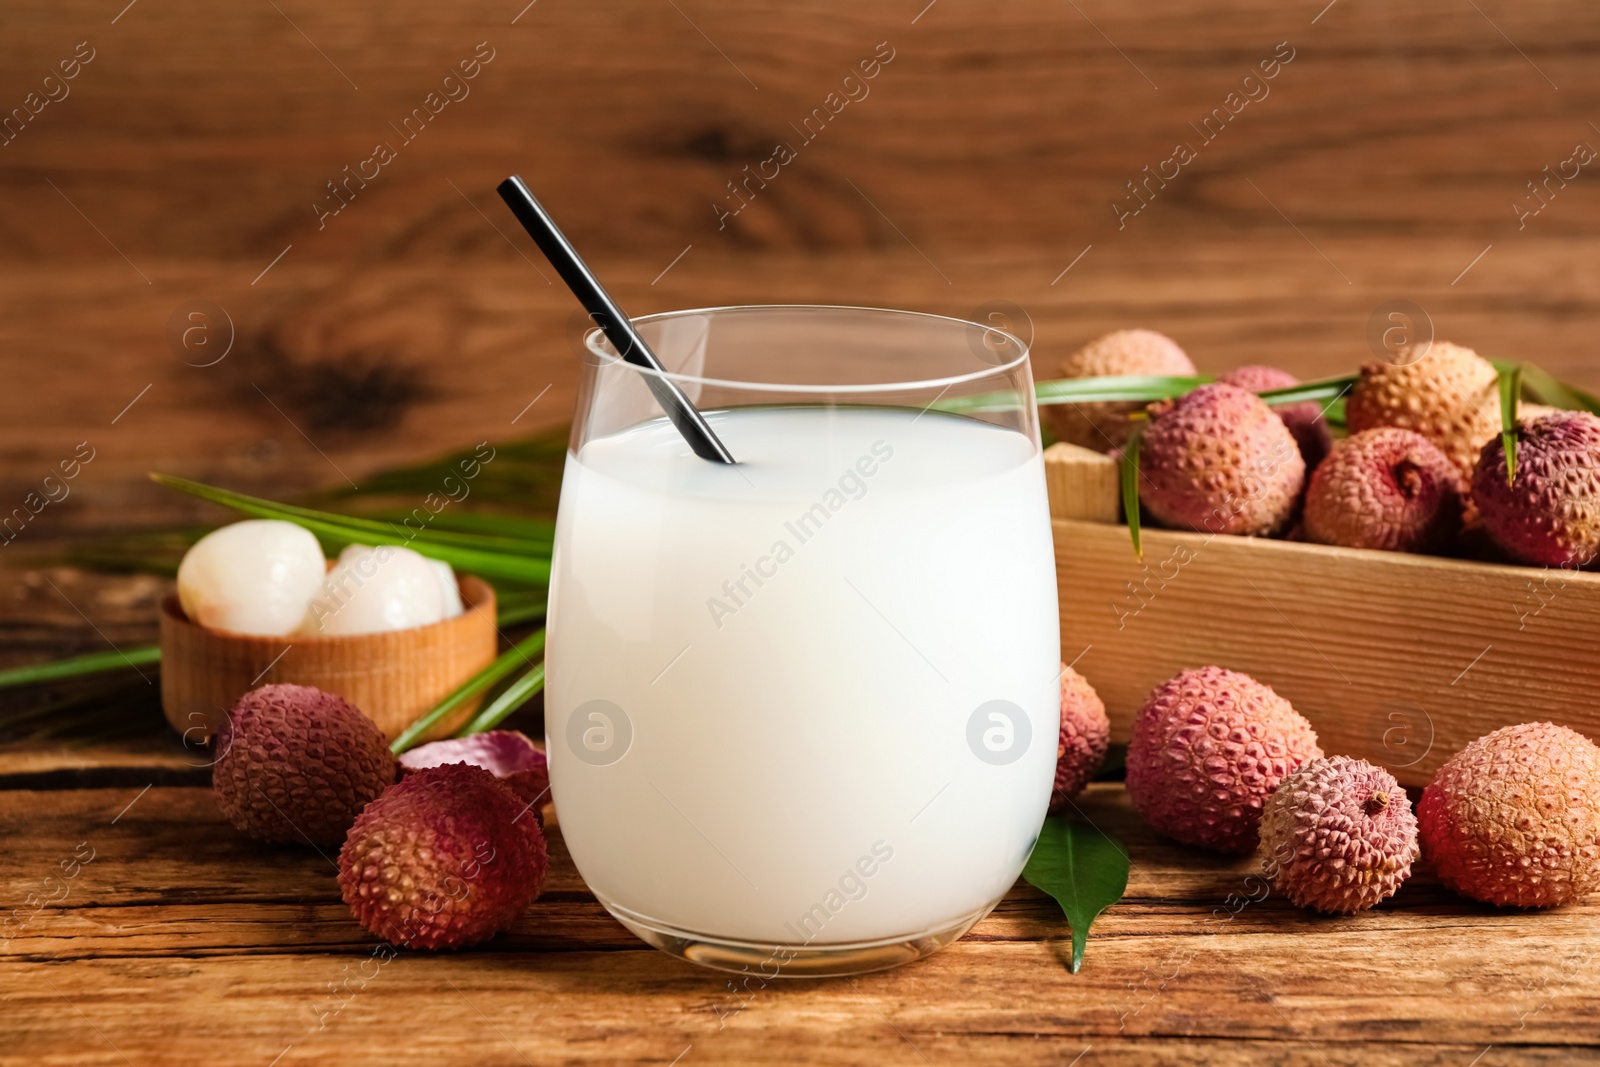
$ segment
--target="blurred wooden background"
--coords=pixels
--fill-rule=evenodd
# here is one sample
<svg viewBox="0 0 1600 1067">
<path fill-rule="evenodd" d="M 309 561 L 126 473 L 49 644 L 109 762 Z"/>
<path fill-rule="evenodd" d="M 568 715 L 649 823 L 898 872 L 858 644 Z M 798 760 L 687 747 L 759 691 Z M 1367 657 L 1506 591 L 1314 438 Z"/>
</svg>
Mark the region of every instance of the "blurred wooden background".
<svg viewBox="0 0 1600 1067">
<path fill-rule="evenodd" d="M 1265 360 L 1307 375 L 1342 372 L 1368 357 L 1367 321 L 1386 300 L 1415 300 L 1444 336 L 1491 354 L 1530 358 L 1584 385 L 1600 385 L 1592 341 L 1600 319 L 1600 182 L 1591 163 L 1520 224 L 1512 204 L 1584 142 L 1600 147 L 1600 11 L 1576 0 L 1529 6 L 1498 0 L 1115 2 L 1108 0 L 902 0 L 874 4 L 709 0 L 469 0 L 465 3 L 145 0 L 13 0 L 0 18 L 0 109 L 23 108 L 0 155 L 0 512 L 8 511 L 82 440 L 96 450 L 68 497 L 30 524 L 29 542 L 181 516 L 192 505 L 143 481 L 156 468 L 270 493 L 341 484 L 390 463 L 565 422 L 573 399 L 573 306 L 492 192 L 502 176 L 522 172 L 634 313 L 735 302 L 844 302 L 968 315 L 989 301 L 1014 302 L 1030 316 L 1040 377 L 1082 340 L 1113 327 L 1143 324 L 1172 333 L 1206 370 Z M 168 320 L 196 299 L 225 308 L 237 337 L 220 364 L 168 344 Z M 895 56 L 809 145 L 793 129 L 884 43 Z M 1259 66 L 1289 48 L 1294 57 L 1210 144 L 1193 129 Z M 1120 229 L 1111 205 L 1185 140 L 1199 156 Z M 395 128 L 474 50 L 493 57 L 410 143 Z M 783 140 L 799 154 L 722 230 L 713 206 Z M 383 141 L 396 156 L 320 229 L 315 204 Z M 43 80 L 64 60 L 93 52 L 69 82 Z"/>
</svg>

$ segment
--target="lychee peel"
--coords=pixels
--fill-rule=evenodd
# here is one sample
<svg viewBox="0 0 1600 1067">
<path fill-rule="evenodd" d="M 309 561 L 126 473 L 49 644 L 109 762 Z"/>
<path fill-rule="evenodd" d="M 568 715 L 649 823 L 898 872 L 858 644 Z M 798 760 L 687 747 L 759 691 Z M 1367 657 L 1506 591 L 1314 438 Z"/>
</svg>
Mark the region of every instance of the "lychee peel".
<svg viewBox="0 0 1600 1067">
<path fill-rule="evenodd" d="M 1213 383 L 1150 407 L 1152 421 L 1144 434 L 1140 451 L 1141 499 L 1153 517 L 1165 526 L 1211 533 L 1263 535 L 1281 532 L 1293 520 L 1307 469 L 1292 435 L 1279 417 L 1253 393 L 1225 383 Z"/>
<path fill-rule="evenodd" d="M 454 949 L 478 943 L 509 927 L 538 895 L 548 867 L 546 842 L 537 819 L 524 815 L 525 804 L 508 786 L 480 767 L 459 763 L 413 771 L 367 807 L 352 827 L 340 853 L 338 881 L 343 899 L 358 922 L 369 932 L 402 948 Z"/>
<path fill-rule="evenodd" d="M 1270 407 L 1281 418 L 1294 438 L 1309 471 L 1315 469 L 1327 455 L 1332 443 L 1332 435 L 1321 406 L 1312 400 Z M 1257 363 L 1237 367 L 1218 376 L 1217 380 L 1257 393 L 1299 385 L 1297 376 L 1278 368 Z"/>
<path fill-rule="evenodd" d="M 1177 841 L 1228 853 L 1244 853 L 1256 848 L 1263 805 L 1282 780 L 1306 761 L 1323 755 L 1311 725 L 1269 687 L 1243 673 L 1210 666 L 1184 671 L 1155 689 L 1135 717 L 1127 757 L 1126 787 L 1134 808 L 1153 829 Z"/>
<path fill-rule="evenodd" d="M 1094 339 L 1068 357 L 1060 366 L 1060 376 L 1071 379 L 1092 377 L 1142 375 L 1190 377 L 1197 373 L 1192 361 L 1176 342 L 1161 333 L 1146 329 L 1117 330 Z M 1125 444 L 1131 430 L 1130 416 L 1143 406 L 1136 402 L 1052 403 L 1043 407 L 1059 439 L 1101 452 L 1108 452 Z"/>
<path fill-rule="evenodd" d="M 1260 829 L 1263 871 L 1294 904 L 1330 914 L 1349 914 L 1370 908 L 1395 893 L 1420 855 L 1416 820 L 1405 792 L 1390 773 L 1363 760 L 1336 756 L 1311 760 L 1282 780 L 1265 805 Z"/>
<path fill-rule="evenodd" d="M 1328 458 L 1313 472 L 1307 490 L 1304 517 L 1306 536 L 1315 543 L 1394 551 L 1427 552 L 1443 548 L 1460 529 L 1467 483 L 1450 459 L 1427 439 L 1414 431 L 1387 427 L 1367 430 L 1335 443 Z"/>
<path fill-rule="evenodd" d="M 1501 906 L 1548 907 L 1576 901 L 1600 887 L 1600 747 L 1571 729 L 1545 721 L 1502 728 L 1471 742 L 1442 765 L 1418 802 L 1418 818 L 1423 849 L 1444 885 L 1476 900 Z"/>
<path fill-rule="evenodd" d="M 1600 557 L 1600 418 L 1587 412 L 1563 411 L 1518 420 L 1515 480 L 1508 484 L 1504 447 L 1498 434 L 1483 446 L 1470 491 L 1483 525 L 1496 545 L 1518 561 L 1545 566 L 1582 567 Z"/>
<path fill-rule="evenodd" d="M 213 787 L 224 815 L 235 827 L 260 840 L 328 845 L 340 843 L 362 809 L 394 781 L 398 768 L 380 729 L 360 711 L 336 695 L 308 686 L 276 684 L 253 689 L 238 700 L 213 740 L 218 755 L 213 768 Z"/>
<path fill-rule="evenodd" d="M 1061 682 L 1061 721 L 1055 779 L 1049 810 L 1054 813 L 1063 809 L 1080 794 L 1102 765 L 1109 746 L 1110 724 L 1103 702 L 1088 681 L 1069 666 L 1063 664 Z"/>
<path fill-rule="evenodd" d="M 1497 372 L 1492 364 L 1478 356 L 1472 349 L 1442 341 L 1402 348 L 1391 361 L 1363 365 L 1346 403 L 1346 421 L 1351 434 L 1387 425 L 1412 430 L 1429 439 L 1450 458 L 1465 478 L 1470 478 L 1481 447 L 1501 430 Z"/>
</svg>

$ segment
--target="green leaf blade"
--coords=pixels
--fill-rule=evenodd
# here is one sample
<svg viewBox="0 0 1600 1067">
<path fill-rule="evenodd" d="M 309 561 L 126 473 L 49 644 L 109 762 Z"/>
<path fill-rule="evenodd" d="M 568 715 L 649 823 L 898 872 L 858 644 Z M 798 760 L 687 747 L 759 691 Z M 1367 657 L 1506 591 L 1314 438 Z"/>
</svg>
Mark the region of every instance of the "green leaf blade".
<svg viewBox="0 0 1600 1067">
<path fill-rule="evenodd" d="M 90 654 L 0 671 L 0 689 L 30 685 L 120 670 L 135 670 L 140 666 L 158 663 L 160 659 L 160 649 L 157 645 L 124 650 Z"/>
<path fill-rule="evenodd" d="M 546 634 L 542 628 L 516 644 L 462 684 L 437 705 L 409 725 L 389 746 L 393 755 L 399 755 L 415 746 L 430 729 L 468 700 L 489 689 L 522 664 L 543 651 Z"/>
<path fill-rule="evenodd" d="M 1092 921 L 1125 894 L 1129 871 L 1129 858 L 1121 844 L 1087 823 L 1050 816 L 1045 819 L 1036 843 L 1023 871 L 1024 880 L 1057 900 L 1070 924 L 1073 942 L 1071 971 L 1075 974 L 1080 970 Z"/>
<path fill-rule="evenodd" d="M 1497 364 L 1502 432 L 1501 436 L 1506 463 L 1508 485 L 1514 484 L 1517 444 L 1517 421 L 1518 405 L 1522 389 L 1523 368 L 1521 364 L 1502 363 Z"/>
<path fill-rule="evenodd" d="M 543 689 L 545 680 L 544 663 L 534 666 L 503 692 L 487 707 L 480 711 L 476 717 L 460 729 L 455 736 L 464 737 L 494 729 L 507 717 Z"/>
<path fill-rule="evenodd" d="M 1138 558 L 1142 560 L 1142 550 L 1140 533 L 1139 470 L 1140 453 L 1145 422 L 1135 422 L 1129 437 L 1121 452 L 1119 460 L 1119 474 L 1123 508 L 1133 548 Z"/>
</svg>

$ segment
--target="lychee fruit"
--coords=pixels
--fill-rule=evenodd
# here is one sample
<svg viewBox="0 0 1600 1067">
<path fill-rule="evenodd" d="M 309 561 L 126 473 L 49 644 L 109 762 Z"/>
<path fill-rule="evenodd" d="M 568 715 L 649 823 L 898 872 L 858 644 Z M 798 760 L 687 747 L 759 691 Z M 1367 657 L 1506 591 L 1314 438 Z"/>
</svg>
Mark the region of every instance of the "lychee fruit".
<svg viewBox="0 0 1600 1067">
<path fill-rule="evenodd" d="M 1061 680 L 1061 721 L 1055 779 L 1049 810 L 1055 814 L 1080 794 L 1102 765 L 1109 745 L 1110 723 L 1103 703 L 1089 682 L 1071 667 L 1063 664 Z"/>
<path fill-rule="evenodd" d="M 1514 483 L 1508 485 L 1503 443 L 1498 434 L 1485 445 L 1472 480 L 1472 496 L 1488 534 L 1503 551 L 1522 562 L 1548 566 L 1582 567 L 1600 557 L 1600 418 L 1587 412 L 1563 411 L 1518 421 Z"/>
<path fill-rule="evenodd" d="M 1153 829 L 1179 842 L 1227 853 L 1244 853 L 1255 849 L 1263 806 L 1281 781 L 1306 761 L 1322 756 L 1313 727 L 1269 687 L 1240 672 L 1211 666 L 1186 670 L 1155 689 L 1135 717 L 1127 755 L 1126 788 L 1135 809 Z"/>
<path fill-rule="evenodd" d="M 213 786 L 223 813 L 235 827 L 258 839 L 277 842 L 304 841 L 316 845 L 338 844 L 363 808 L 395 781 L 397 766 L 380 729 L 360 711 L 340 697 L 309 686 L 272 683 L 242 695 L 213 739 L 218 756 L 213 767 Z"/>
<path fill-rule="evenodd" d="M 1363 366 L 1346 402 L 1346 421 L 1351 434 L 1387 425 L 1412 430 L 1428 438 L 1449 457 L 1464 477 L 1470 478 L 1481 447 L 1501 430 L 1496 368 L 1469 348 L 1443 341 L 1401 348 L 1391 362 L 1375 362 Z"/>
<path fill-rule="evenodd" d="M 1224 383 L 1205 384 L 1180 397 L 1149 406 L 1152 420 L 1143 437 L 1140 453 L 1140 495 L 1147 510 L 1164 526 L 1214 533 L 1264 535 L 1282 532 L 1292 521 L 1305 480 L 1306 465 L 1286 425 L 1265 403 L 1247 390 Z"/>
<path fill-rule="evenodd" d="M 549 803 L 549 775 L 546 754 L 529 738 L 518 730 L 492 730 L 463 737 L 446 739 L 422 744 L 398 757 L 404 773 L 454 763 L 470 764 L 487 770 L 518 794 L 543 824 L 542 808 Z"/>
<path fill-rule="evenodd" d="M 1332 437 L 1321 406 L 1312 400 L 1282 405 L 1269 405 L 1284 422 L 1294 437 L 1308 470 L 1314 470 L 1327 455 L 1332 443 Z M 1258 394 L 1267 391 L 1300 385 L 1299 379 L 1288 372 L 1268 365 L 1252 364 L 1237 367 L 1220 375 L 1217 380 Z"/>
<path fill-rule="evenodd" d="M 1061 377 L 1072 379 L 1107 376 L 1195 376 L 1196 370 L 1190 358 L 1176 342 L 1161 333 L 1145 329 L 1116 330 L 1091 341 L 1066 359 L 1060 366 Z M 1124 445 L 1132 428 L 1128 417 L 1144 406 L 1137 402 L 1052 403 L 1044 408 L 1059 439 L 1104 453 Z"/>
<path fill-rule="evenodd" d="M 1336 756 L 1311 760 L 1283 779 L 1266 803 L 1260 827 L 1263 871 L 1294 904 L 1330 914 L 1349 914 L 1367 909 L 1394 894 L 1420 856 L 1416 820 L 1405 792 L 1390 773 L 1363 760 Z"/>
<path fill-rule="evenodd" d="M 1571 729 L 1544 721 L 1502 728 L 1473 741 L 1442 765 L 1418 802 L 1418 815 L 1423 849 L 1444 885 L 1476 900 L 1502 906 L 1543 907 L 1574 902 L 1600 887 L 1600 747 Z"/>
<path fill-rule="evenodd" d="M 1315 543 L 1392 551 L 1427 552 L 1441 549 L 1460 528 L 1467 484 L 1451 460 L 1422 435 L 1410 430 L 1389 427 L 1367 430 L 1335 443 L 1328 458 L 1310 477 L 1304 511 L 1306 536 Z"/>
<path fill-rule="evenodd" d="M 338 881 L 343 899 L 358 922 L 369 932 L 400 947 L 429 949 L 456 948 L 481 942 L 510 926 L 537 896 L 547 872 L 547 844 L 536 818 L 523 816 L 526 804 L 508 787 L 483 768 L 457 763 L 413 771 L 365 808 L 351 829 L 340 853 Z"/>
</svg>

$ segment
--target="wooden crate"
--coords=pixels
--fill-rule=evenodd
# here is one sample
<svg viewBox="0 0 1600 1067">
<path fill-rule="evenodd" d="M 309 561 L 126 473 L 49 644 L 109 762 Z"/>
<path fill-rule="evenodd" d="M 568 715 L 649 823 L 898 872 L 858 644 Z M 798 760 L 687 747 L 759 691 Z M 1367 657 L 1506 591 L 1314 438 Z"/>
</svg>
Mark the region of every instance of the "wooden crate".
<svg viewBox="0 0 1600 1067">
<path fill-rule="evenodd" d="M 1358 756 L 1389 768 L 1404 785 L 1425 785 L 1438 765 L 1469 741 L 1497 727 L 1534 720 L 1553 720 L 1600 739 L 1600 575 L 1221 535 L 1143 529 L 1141 562 L 1120 519 L 1115 461 L 1077 446 L 1056 444 L 1045 455 L 1053 522 L 1062 623 L 1062 657 L 1091 681 L 1106 703 L 1116 740 L 1126 742 L 1133 714 L 1151 689 L 1183 668 L 1214 664 L 1246 672 L 1277 690 L 1314 724 L 1325 752 Z"/>
</svg>

